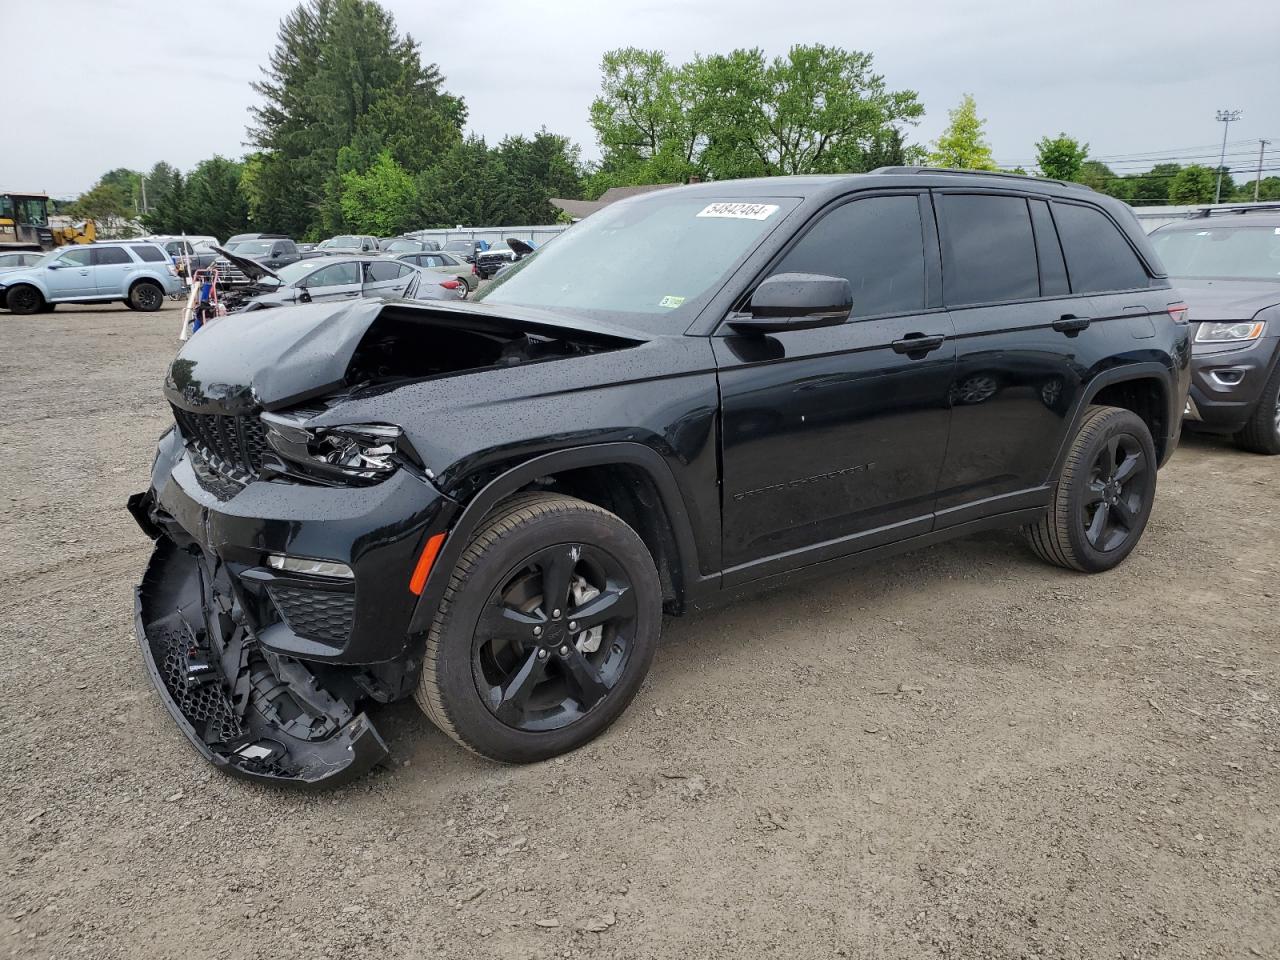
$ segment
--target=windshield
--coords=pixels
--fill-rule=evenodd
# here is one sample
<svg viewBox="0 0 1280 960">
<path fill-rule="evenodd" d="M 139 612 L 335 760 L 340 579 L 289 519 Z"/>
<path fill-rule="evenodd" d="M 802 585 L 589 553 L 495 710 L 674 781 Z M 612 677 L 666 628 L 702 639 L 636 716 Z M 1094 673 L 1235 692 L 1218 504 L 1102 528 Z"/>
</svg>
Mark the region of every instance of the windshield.
<svg viewBox="0 0 1280 960">
<path fill-rule="evenodd" d="M 387 244 L 385 250 L 387 252 L 400 252 L 415 251 L 419 249 L 419 242 L 411 240 L 394 240 Z"/>
<path fill-rule="evenodd" d="M 1171 276 L 1177 278 L 1214 278 L 1280 280 L 1280 226 L 1269 226 L 1213 225 L 1196 230 L 1185 229 L 1157 231 L 1149 237 Z"/>
<path fill-rule="evenodd" d="M 477 300 L 602 314 L 611 313 L 654 332 L 674 332 L 687 326 L 692 317 L 719 288 L 731 268 L 753 250 L 799 201 L 787 198 L 721 201 L 677 193 L 665 196 L 656 193 L 639 200 L 610 205 L 560 234 L 554 244 L 548 244 L 504 271 Z"/>
<path fill-rule="evenodd" d="M 355 236 L 339 236 L 328 239 L 319 245 L 319 249 L 352 248 L 358 248 L 362 245 L 360 238 Z"/>
<path fill-rule="evenodd" d="M 461 240 L 454 240 L 446 243 L 443 249 L 451 251 L 457 251 L 470 252 L 473 246 L 473 241 Z"/>
<path fill-rule="evenodd" d="M 270 253 L 272 245 L 271 241 L 252 240 L 239 242 L 227 248 L 230 251 L 242 256 L 253 256 L 266 255 Z"/>
</svg>

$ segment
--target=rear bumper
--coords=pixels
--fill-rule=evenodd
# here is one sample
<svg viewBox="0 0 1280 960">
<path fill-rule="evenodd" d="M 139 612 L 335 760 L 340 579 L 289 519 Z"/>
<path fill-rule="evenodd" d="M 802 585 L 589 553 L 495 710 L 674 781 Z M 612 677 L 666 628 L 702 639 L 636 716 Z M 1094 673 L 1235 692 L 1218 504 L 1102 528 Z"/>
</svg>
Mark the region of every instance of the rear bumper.
<svg viewBox="0 0 1280 960">
<path fill-rule="evenodd" d="M 1231 348 L 1194 353 L 1191 362 L 1192 379 L 1190 389 L 1187 422 L 1191 428 L 1217 432 L 1235 432 L 1243 428 L 1252 415 L 1277 358 L 1277 347 L 1280 337 L 1265 337 L 1243 348 Z"/>
</svg>

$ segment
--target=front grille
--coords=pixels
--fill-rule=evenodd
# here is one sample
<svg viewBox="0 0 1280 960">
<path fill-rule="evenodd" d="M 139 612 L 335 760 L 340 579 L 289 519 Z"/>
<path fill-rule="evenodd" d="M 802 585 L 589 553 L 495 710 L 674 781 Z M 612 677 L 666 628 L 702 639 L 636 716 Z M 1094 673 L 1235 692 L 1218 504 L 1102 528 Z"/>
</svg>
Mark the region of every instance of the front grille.
<svg viewBox="0 0 1280 960">
<path fill-rule="evenodd" d="M 216 677 L 208 675 L 207 653 L 202 654 L 195 635 L 185 623 L 180 622 L 175 626 L 157 626 L 150 637 L 153 657 L 165 685 L 178 708 L 205 741 L 210 743 L 235 741 L 244 735 L 245 729 Z M 193 661 L 199 661 L 203 671 L 192 671 Z"/>
<path fill-rule="evenodd" d="M 354 593 L 321 591 L 276 584 L 268 586 L 268 592 L 287 625 L 298 636 L 324 643 L 344 645 L 350 635 L 353 621 L 355 598 Z"/>
<path fill-rule="evenodd" d="M 242 416 L 193 413 L 174 406 L 173 411 L 179 430 L 185 439 L 194 445 L 211 466 L 245 481 L 260 474 L 267 445 L 264 426 L 257 415 Z"/>
</svg>

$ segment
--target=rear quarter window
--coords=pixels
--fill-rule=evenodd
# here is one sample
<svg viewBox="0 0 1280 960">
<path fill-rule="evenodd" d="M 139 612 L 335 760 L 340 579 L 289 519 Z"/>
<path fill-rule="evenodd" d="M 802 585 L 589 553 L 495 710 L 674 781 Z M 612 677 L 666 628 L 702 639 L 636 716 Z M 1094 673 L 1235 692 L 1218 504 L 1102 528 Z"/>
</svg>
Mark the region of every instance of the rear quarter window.
<svg viewBox="0 0 1280 960">
<path fill-rule="evenodd" d="M 958 306 L 1035 298 L 1041 296 L 1036 250 L 1028 205 L 1023 197 L 979 194 L 943 194 L 940 198 L 942 215 L 940 224 L 943 249 L 944 295 L 947 305 Z"/>
<path fill-rule="evenodd" d="M 134 254 L 141 260 L 145 262 L 163 262 L 166 258 L 165 254 L 158 248 L 153 246 L 139 245 L 130 247 Z"/>
<path fill-rule="evenodd" d="M 1149 287 L 1149 278 L 1144 266 L 1117 226 L 1101 212 L 1094 208 L 1072 203 L 1054 202 L 1053 211 L 1072 289 L 1076 293 L 1093 293 Z"/>
</svg>

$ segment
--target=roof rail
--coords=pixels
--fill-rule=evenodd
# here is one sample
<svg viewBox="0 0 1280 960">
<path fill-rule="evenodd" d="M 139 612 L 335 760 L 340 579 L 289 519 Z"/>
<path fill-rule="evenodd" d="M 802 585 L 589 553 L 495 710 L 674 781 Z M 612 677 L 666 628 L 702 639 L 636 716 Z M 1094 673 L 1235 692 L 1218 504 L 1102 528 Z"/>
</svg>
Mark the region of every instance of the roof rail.
<svg viewBox="0 0 1280 960">
<path fill-rule="evenodd" d="M 1006 178 L 1025 182 L 1029 181 L 1054 184 L 1062 186 L 1087 190 L 1093 190 L 1088 185 L 1073 182 L 1001 171 L 933 167 L 913 165 L 909 166 L 885 166 L 869 171 L 874 174 L 938 174 Z"/>
<path fill-rule="evenodd" d="M 1239 215 L 1251 212 L 1268 212 L 1280 210 L 1280 202 L 1257 202 L 1228 205 L 1205 206 L 1187 214 L 1188 219 L 1199 218 L 1206 218 L 1218 214 L 1226 214 Z"/>
</svg>

